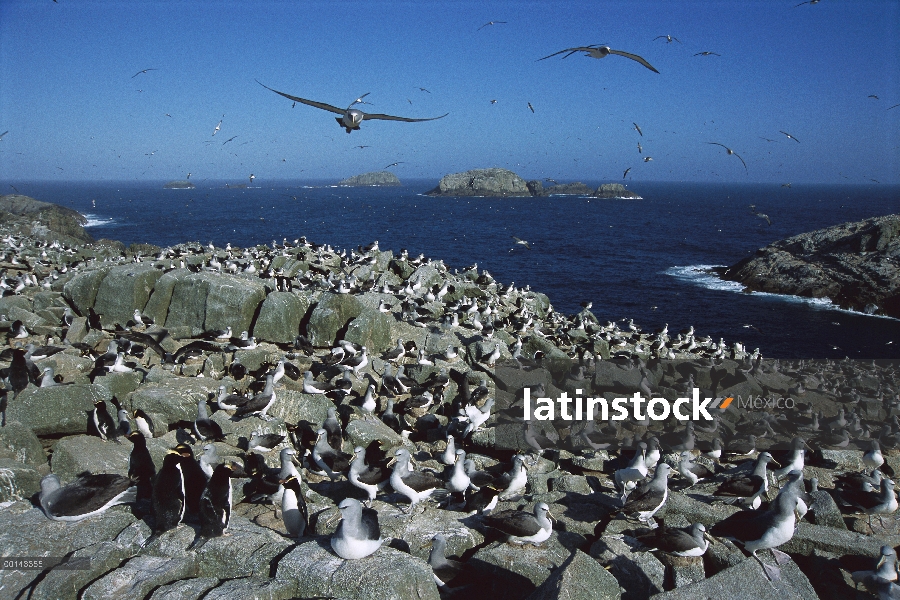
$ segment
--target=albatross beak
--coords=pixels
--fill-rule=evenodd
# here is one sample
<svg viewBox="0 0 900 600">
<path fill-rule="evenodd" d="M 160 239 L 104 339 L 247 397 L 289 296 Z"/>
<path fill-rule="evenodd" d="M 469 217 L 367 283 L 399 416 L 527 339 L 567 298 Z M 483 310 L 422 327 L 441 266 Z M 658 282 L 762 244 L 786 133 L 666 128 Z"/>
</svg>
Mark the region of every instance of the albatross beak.
<svg viewBox="0 0 900 600">
<path fill-rule="evenodd" d="M 331 515 L 326 521 L 326 525 L 329 526 L 331 525 L 340 518 L 342 517 L 342 513 L 339 509 L 335 514 Z"/>
</svg>

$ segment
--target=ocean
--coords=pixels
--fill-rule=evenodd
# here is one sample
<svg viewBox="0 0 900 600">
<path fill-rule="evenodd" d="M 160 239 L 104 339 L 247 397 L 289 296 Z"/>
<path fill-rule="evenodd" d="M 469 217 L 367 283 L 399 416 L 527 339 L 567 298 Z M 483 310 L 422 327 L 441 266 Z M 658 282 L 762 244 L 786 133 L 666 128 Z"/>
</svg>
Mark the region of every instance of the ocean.
<svg viewBox="0 0 900 600">
<path fill-rule="evenodd" d="M 89 217 L 88 230 L 93 237 L 166 246 L 188 241 L 238 246 L 265 244 L 305 235 L 310 241 L 349 249 L 378 240 L 380 247 L 441 260 L 459 270 L 475 263 L 501 282 L 530 287 L 548 295 L 557 312 L 576 313 L 582 301 L 593 301 L 592 311 L 602 322 L 629 318 L 650 332 L 668 323 L 670 333 L 694 325 L 698 335 L 743 342 L 749 349 L 758 347 L 766 358 L 900 358 L 900 321 L 841 310 L 826 300 L 743 292 L 739 284 L 721 281 L 705 272 L 711 266 L 730 265 L 768 243 L 805 232 L 845 222 L 894 213 L 900 208 L 900 185 L 793 185 L 665 183 L 634 183 L 630 186 L 643 200 L 611 200 L 565 196 L 541 198 L 432 198 L 423 194 L 437 185 L 435 180 L 405 181 L 401 188 L 346 188 L 313 181 L 256 182 L 249 188 L 225 188 L 225 182 L 198 181 L 194 190 L 163 190 L 163 182 L 102 182 L 96 183 L 14 182 L 20 193 L 72 208 Z M 750 205 L 771 218 L 771 226 L 751 212 Z M 531 250 L 515 244 L 512 235 L 530 242 Z M 584 181 L 595 188 L 601 182 Z"/>
</svg>

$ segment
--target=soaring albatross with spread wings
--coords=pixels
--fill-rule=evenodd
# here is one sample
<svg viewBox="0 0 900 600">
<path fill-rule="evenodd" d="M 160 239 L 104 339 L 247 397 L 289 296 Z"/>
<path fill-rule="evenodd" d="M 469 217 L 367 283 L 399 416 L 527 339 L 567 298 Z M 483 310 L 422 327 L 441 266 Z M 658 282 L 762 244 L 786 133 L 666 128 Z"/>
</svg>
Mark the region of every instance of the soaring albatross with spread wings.
<svg viewBox="0 0 900 600">
<path fill-rule="evenodd" d="M 348 134 L 355 130 L 359 130 L 360 123 L 364 120 L 388 120 L 410 122 L 417 122 L 435 120 L 445 117 L 450 113 L 432 118 L 410 118 L 377 113 L 367 113 L 352 107 L 358 103 L 362 103 L 362 98 L 369 94 L 362 95 L 345 110 L 326 103 L 310 100 L 287 94 L 266 86 L 257 80 L 260 85 L 278 94 L 294 101 L 341 115 L 335 119 L 340 126 L 344 128 Z"/>
<path fill-rule="evenodd" d="M 568 48 L 544 57 L 538 60 L 543 60 L 560 54 L 567 53 L 563 58 L 566 58 L 572 54 L 578 52 L 586 52 L 585 56 L 600 59 L 612 54 L 623 56 L 638 62 L 655 73 L 660 73 L 650 63 L 640 56 L 632 53 L 612 49 L 608 46 L 604 45 L 587 45 L 589 46 Z"/>
</svg>

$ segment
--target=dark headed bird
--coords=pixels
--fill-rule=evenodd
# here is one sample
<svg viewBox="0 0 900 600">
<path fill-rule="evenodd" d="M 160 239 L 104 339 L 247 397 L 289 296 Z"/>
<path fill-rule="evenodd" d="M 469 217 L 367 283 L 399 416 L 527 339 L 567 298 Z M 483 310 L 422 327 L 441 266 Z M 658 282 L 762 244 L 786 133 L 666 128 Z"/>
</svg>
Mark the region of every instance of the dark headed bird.
<svg viewBox="0 0 900 600">
<path fill-rule="evenodd" d="M 134 431 L 125 436 L 134 444 L 129 459 L 128 477 L 135 482 L 137 489 L 137 493 L 136 500 L 150 500 L 152 496 L 152 484 L 153 480 L 156 475 L 156 469 L 146 444 L 146 438 L 138 431 Z"/>
<path fill-rule="evenodd" d="M 348 134 L 355 130 L 359 130 L 360 123 L 364 120 L 388 120 L 408 122 L 418 122 L 434 120 L 445 117 L 448 113 L 439 117 L 419 119 L 409 118 L 377 113 L 366 113 L 357 109 L 353 108 L 354 104 L 361 102 L 361 98 L 369 94 L 364 95 L 345 109 L 342 109 L 326 103 L 309 100 L 283 93 L 268 87 L 257 81 L 261 85 L 267 89 L 294 101 L 341 115 L 335 119 L 340 126 L 344 128 Z"/>
<path fill-rule="evenodd" d="M 640 63 L 647 68 L 656 73 L 660 72 L 643 58 L 635 54 L 612 49 L 608 46 L 602 45 L 588 45 L 590 46 L 568 48 L 544 57 L 538 60 L 542 60 L 564 53 L 568 53 L 562 58 L 566 58 L 572 54 L 578 52 L 585 52 L 585 56 L 600 59 L 612 54 L 626 57 Z"/>
<path fill-rule="evenodd" d="M 229 525 L 232 509 L 232 497 L 231 478 L 243 477 L 246 475 L 237 463 L 225 463 L 216 467 L 201 496 L 199 512 L 201 528 L 199 534 L 199 539 L 205 539 L 222 536 Z M 194 548 L 198 548 L 201 544 L 194 543 Z"/>
<path fill-rule="evenodd" d="M 175 450 L 169 450 L 164 458 L 162 467 L 154 479 L 152 494 L 152 503 L 155 520 L 154 533 L 160 533 L 175 528 L 183 520 L 185 509 L 185 483 L 182 468 L 183 457 Z"/>
<path fill-rule="evenodd" d="M 202 495 L 207 483 L 207 477 L 197 460 L 195 459 L 193 451 L 189 445 L 183 443 L 176 446 L 175 450 L 181 455 L 182 459 L 181 464 L 184 480 L 183 488 L 185 492 L 185 503 L 187 511 L 192 514 L 199 514 L 200 502 Z"/>
<path fill-rule="evenodd" d="M 91 412 L 91 417 L 89 422 L 88 433 L 92 435 L 96 435 L 105 441 L 111 438 L 115 439 L 119 434 L 115 422 L 109 413 L 106 404 L 104 400 L 97 400 L 94 404 L 94 408 Z"/>
</svg>

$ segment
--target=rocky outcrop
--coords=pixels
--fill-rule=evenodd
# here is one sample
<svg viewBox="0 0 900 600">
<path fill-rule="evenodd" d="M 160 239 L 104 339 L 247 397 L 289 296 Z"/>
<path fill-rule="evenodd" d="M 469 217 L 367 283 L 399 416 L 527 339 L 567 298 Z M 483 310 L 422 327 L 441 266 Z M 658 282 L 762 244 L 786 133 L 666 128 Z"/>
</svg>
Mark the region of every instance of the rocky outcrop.
<svg viewBox="0 0 900 600">
<path fill-rule="evenodd" d="M 88 222 L 85 217 L 72 209 L 18 194 L 0 196 L 0 227 L 11 233 L 39 238 L 50 241 L 56 240 L 66 243 L 82 243 L 94 241 L 92 237 L 84 231 L 84 225 Z"/>
<path fill-rule="evenodd" d="M 505 197 L 530 196 L 531 194 L 525 181 L 516 174 L 509 170 L 498 168 L 477 169 L 464 172 L 445 175 L 440 181 L 436 188 L 427 193 L 431 196 L 472 196 Z"/>
<path fill-rule="evenodd" d="M 722 279 L 740 282 L 749 290 L 816 298 L 827 298 L 840 307 L 872 314 L 880 314 L 900 318 L 900 215 L 889 215 L 852 223 L 847 223 L 795 236 L 776 242 L 758 250 L 754 254 L 729 267 L 716 270 Z"/>
<path fill-rule="evenodd" d="M 195 189 L 196 186 L 191 182 L 186 180 L 176 180 L 166 183 L 163 187 L 166 189 Z"/>
<path fill-rule="evenodd" d="M 628 190 L 620 184 L 604 184 L 595 190 L 580 182 L 557 184 L 547 187 L 539 180 L 526 181 L 511 171 L 499 168 L 477 169 L 464 172 L 445 175 L 440 181 L 438 186 L 426 195 L 455 197 L 464 196 L 493 197 L 521 197 L 530 196 L 537 197 L 560 196 L 593 196 L 602 198 L 633 199 L 642 199 L 636 194 Z"/>
<path fill-rule="evenodd" d="M 639 195 L 632 191 L 626 189 L 622 184 L 616 183 L 607 183 L 599 186 L 597 190 L 592 195 L 599 198 L 616 199 L 642 199 Z"/>
<path fill-rule="evenodd" d="M 371 172 L 354 176 L 341 181 L 336 185 L 343 186 L 355 187 L 374 186 L 402 186 L 400 180 L 392 173 L 385 171 L 379 172 Z"/>
<path fill-rule="evenodd" d="M 527 185 L 532 196 L 549 196 L 564 195 L 589 196 L 594 194 L 594 190 L 581 182 L 576 182 L 565 184 L 556 184 L 545 188 L 542 182 L 537 180 L 527 181 Z"/>
</svg>

